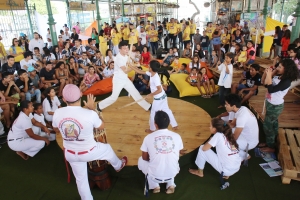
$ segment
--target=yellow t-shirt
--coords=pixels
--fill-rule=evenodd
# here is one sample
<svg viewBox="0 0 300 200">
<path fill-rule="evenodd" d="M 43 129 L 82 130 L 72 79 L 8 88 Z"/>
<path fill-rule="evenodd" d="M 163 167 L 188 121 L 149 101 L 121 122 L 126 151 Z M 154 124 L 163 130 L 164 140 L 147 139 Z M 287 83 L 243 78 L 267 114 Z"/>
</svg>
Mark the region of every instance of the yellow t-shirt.
<svg viewBox="0 0 300 200">
<path fill-rule="evenodd" d="M 158 40 L 158 36 L 157 38 L 158 34 L 158 31 L 156 30 L 150 30 L 149 32 L 148 30 L 148 35 L 152 36 L 156 36 L 155 37 L 151 37 L 150 40 L 150 42 L 157 42 Z"/>
<path fill-rule="evenodd" d="M 190 24 L 190 34 L 195 34 L 196 30 L 196 24 L 194 23 L 192 24 Z"/>
<path fill-rule="evenodd" d="M 183 30 L 183 23 L 179 23 L 178 25 L 177 23 L 177 28 L 179 31 L 180 32 L 184 31 Z"/>
<path fill-rule="evenodd" d="M 168 23 L 167 26 L 167 30 L 168 30 L 170 34 L 174 34 L 177 33 L 177 29 L 178 27 L 176 23 Z"/>
<path fill-rule="evenodd" d="M 225 33 L 224 32 L 221 36 L 221 40 L 222 44 L 225 44 L 223 45 L 228 44 L 229 44 L 230 38 L 230 34 L 225 35 L 227 34 Z"/>
<path fill-rule="evenodd" d="M 108 48 L 107 41 L 107 39 L 102 36 L 99 36 L 99 48 L 101 49 L 99 49 L 102 55 L 106 55 L 106 52 Z"/>
<path fill-rule="evenodd" d="M 233 32 L 237 30 L 237 28 L 232 28 L 231 30 L 231 34 L 233 34 Z"/>
<path fill-rule="evenodd" d="M 11 54 L 15 54 L 16 53 L 16 54 L 20 53 L 24 53 L 24 51 L 21 47 L 17 46 L 18 47 L 15 47 L 16 52 L 15 53 L 13 51 L 12 47 L 10 47 L 9 51 Z M 24 55 L 22 54 L 21 55 L 15 56 L 15 62 L 20 62 L 23 58 L 24 60 Z"/>
<path fill-rule="evenodd" d="M 239 54 L 238 61 L 241 62 L 245 62 L 247 59 L 247 51 L 241 51 L 240 56 Z"/>
<path fill-rule="evenodd" d="M 131 31 L 130 34 L 129 40 L 129 44 L 136 44 L 138 41 L 139 34 L 137 30 L 135 29 Z"/>
<path fill-rule="evenodd" d="M 251 36 L 251 39 L 255 44 L 256 39 L 256 29 L 254 28 L 252 28 L 250 32 Z M 257 42 L 256 41 L 257 44 L 261 44 L 261 38 L 264 34 L 263 30 L 259 29 L 258 31 Z"/>
<path fill-rule="evenodd" d="M 129 40 L 129 36 L 128 38 L 129 33 L 129 29 L 128 28 L 124 28 L 122 31 L 122 34 L 123 40 Z"/>
<path fill-rule="evenodd" d="M 113 45 L 115 46 L 119 44 L 121 37 L 120 39 L 120 34 L 118 33 L 112 33 L 111 36 Z"/>
<path fill-rule="evenodd" d="M 187 41 L 190 40 L 190 28 L 191 27 L 187 26 L 184 31 L 183 34 L 183 41 Z"/>
<path fill-rule="evenodd" d="M 212 27 L 207 27 L 206 30 L 206 34 L 209 38 L 211 40 L 212 39 L 212 35 L 214 31 L 214 28 Z"/>
<path fill-rule="evenodd" d="M 7 54 L 5 50 L 4 46 L 2 42 L 0 42 L 0 58 L 2 58 L 6 56 Z M 2 62 L 1 64 L 3 64 Z"/>
<path fill-rule="evenodd" d="M 146 32 L 150 30 L 150 25 L 146 25 L 145 28 L 145 30 Z"/>
</svg>

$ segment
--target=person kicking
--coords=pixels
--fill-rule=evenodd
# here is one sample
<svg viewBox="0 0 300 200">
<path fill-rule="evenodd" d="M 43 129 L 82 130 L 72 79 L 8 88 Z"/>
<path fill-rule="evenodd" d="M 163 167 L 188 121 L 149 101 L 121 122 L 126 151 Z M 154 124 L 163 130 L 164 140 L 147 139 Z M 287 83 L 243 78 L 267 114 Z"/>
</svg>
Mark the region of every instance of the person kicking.
<svg viewBox="0 0 300 200">
<path fill-rule="evenodd" d="M 150 82 L 149 80 L 151 93 L 146 96 L 146 100 L 148 97 L 148 99 L 153 97 L 153 102 L 151 110 L 149 122 L 150 128 L 145 130 L 145 132 L 150 133 L 155 131 L 156 129 L 154 121 L 154 117 L 156 112 L 160 110 L 165 111 L 168 115 L 170 119 L 170 123 L 173 128 L 173 130 L 177 130 L 178 129 L 178 125 L 172 112 L 169 108 L 166 94 L 162 87 L 160 78 L 157 72 L 158 71 L 160 67 L 160 63 L 156 60 L 152 60 L 149 64 L 150 65 L 149 69 L 150 70 L 146 72 L 139 69 L 134 66 L 130 65 L 129 67 L 138 73 L 148 75 L 150 78 Z"/>
</svg>

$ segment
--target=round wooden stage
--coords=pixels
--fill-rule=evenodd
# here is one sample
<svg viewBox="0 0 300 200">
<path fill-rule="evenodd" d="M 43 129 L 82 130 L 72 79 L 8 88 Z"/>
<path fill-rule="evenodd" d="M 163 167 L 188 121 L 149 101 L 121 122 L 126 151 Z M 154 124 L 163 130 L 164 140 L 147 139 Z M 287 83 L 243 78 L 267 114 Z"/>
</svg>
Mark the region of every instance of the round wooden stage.
<svg viewBox="0 0 300 200">
<path fill-rule="evenodd" d="M 150 111 L 146 112 L 137 104 L 132 105 L 121 109 L 116 109 L 120 107 L 133 102 L 133 99 L 128 97 L 119 97 L 117 101 L 103 111 L 103 116 L 105 123 L 107 140 L 119 158 L 125 155 L 128 157 L 128 166 L 137 165 L 138 159 L 142 153 L 140 149 L 144 138 L 146 136 L 145 129 L 149 128 L 149 121 Z M 179 129 L 176 132 L 181 135 L 183 142 L 185 153 L 189 153 L 198 147 L 210 136 L 209 127 L 211 118 L 210 115 L 201 108 L 191 103 L 178 99 L 169 97 L 168 100 L 169 106 L 173 113 L 178 124 Z M 62 141 L 61 134 L 57 134 L 57 141 L 60 147 L 62 147 Z M 172 130 L 170 125 L 169 129 Z"/>
</svg>

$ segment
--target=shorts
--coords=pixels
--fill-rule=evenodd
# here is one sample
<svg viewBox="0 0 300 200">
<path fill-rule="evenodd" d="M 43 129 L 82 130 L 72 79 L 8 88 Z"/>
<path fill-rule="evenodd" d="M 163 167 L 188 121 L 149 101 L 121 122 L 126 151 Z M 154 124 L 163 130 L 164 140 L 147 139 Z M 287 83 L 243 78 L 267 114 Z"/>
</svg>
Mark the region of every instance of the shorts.
<svg viewBox="0 0 300 200">
<path fill-rule="evenodd" d="M 248 65 L 250 65 L 254 63 L 256 61 L 251 59 L 250 59 L 247 64 Z"/>
<path fill-rule="evenodd" d="M 237 89 L 240 91 L 241 90 L 246 88 L 250 88 L 246 85 L 244 84 L 239 84 Z M 257 95 L 258 94 L 258 90 L 257 89 L 254 93 L 254 95 Z M 244 94 L 248 94 L 250 92 L 248 91 L 243 91 Z"/>
</svg>

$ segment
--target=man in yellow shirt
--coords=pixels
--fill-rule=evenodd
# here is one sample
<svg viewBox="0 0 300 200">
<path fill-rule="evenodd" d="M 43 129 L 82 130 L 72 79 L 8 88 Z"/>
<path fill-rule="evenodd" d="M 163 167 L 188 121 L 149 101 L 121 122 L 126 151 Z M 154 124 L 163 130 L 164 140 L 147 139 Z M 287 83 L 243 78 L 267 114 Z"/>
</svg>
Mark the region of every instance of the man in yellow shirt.
<svg viewBox="0 0 300 200">
<path fill-rule="evenodd" d="M 167 22 L 168 38 L 167 36 L 164 40 L 164 46 L 165 50 L 169 49 L 167 48 L 167 44 L 168 40 L 172 40 L 173 42 L 173 47 L 176 47 L 176 42 L 178 31 L 178 27 L 176 23 L 174 22 L 174 18 L 171 18 L 170 22 L 168 24 Z"/>
<path fill-rule="evenodd" d="M 262 47 L 262 39 L 264 36 L 264 31 L 260 28 L 259 27 L 258 32 L 256 28 L 252 28 L 250 32 L 251 39 L 254 43 L 255 45 L 256 43 L 256 56 L 260 57 L 260 50 Z M 257 34 L 257 38 L 256 36 Z"/>
<path fill-rule="evenodd" d="M 183 32 L 183 36 L 184 48 L 186 47 L 189 42 L 190 44 L 190 25 L 188 21 L 186 21 L 185 24 L 185 28 Z"/>
<path fill-rule="evenodd" d="M 190 28 L 190 41 L 192 47 L 193 45 L 193 37 L 196 31 L 196 25 L 197 24 L 193 23 L 193 19 L 190 20 L 190 26 L 189 24 Z"/>
<path fill-rule="evenodd" d="M 206 33 L 209 38 L 210 41 L 212 39 L 212 35 L 214 31 L 214 28 L 212 26 L 212 22 L 208 22 L 207 24 Z"/>
<path fill-rule="evenodd" d="M 2 38 L 2 36 L 0 36 L 0 66 L 2 66 L 5 62 L 5 58 L 7 55 L 7 54 L 4 47 L 3 43 L 1 42 Z"/>
<path fill-rule="evenodd" d="M 139 36 L 139 32 L 138 31 L 131 22 L 130 27 L 130 31 L 128 35 L 129 39 L 129 44 L 137 45 Z"/>
<path fill-rule="evenodd" d="M 129 34 L 130 32 L 128 27 L 127 24 L 123 24 L 125 25 L 121 25 L 120 29 L 120 31 L 121 29 L 122 39 L 128 43 L 129 41 Z"/>
</svg>

